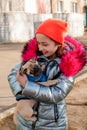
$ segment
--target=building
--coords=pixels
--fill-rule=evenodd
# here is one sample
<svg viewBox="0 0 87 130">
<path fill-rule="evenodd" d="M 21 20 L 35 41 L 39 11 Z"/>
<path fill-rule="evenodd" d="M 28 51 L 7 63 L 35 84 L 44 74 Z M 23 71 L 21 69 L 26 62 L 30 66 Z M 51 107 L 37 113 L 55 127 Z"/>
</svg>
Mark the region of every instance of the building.
<svg viewBox="0 0 87 130">
<path fill-rule="evenodd" d="M 0 0 L 0 12 L 24 12 L 33 14 L 48 13 L 75 13 L 84 14 L 84 19 L 85 17 L 84 22 L 85 20 L 84 25 L 87 26 L 87 0 L 31 0 L 33 1 L 29 0 Z"/>
<path fill-rule="evenodd" d="M 82 36 L 84 32 L 84 26 L 87 26 L 87 0 L 31 0 L 0 0 L 0 42 L 22 42 L 26 41 L 34 35 L 35 31 L 35 29 L 38 25 L 40 23 L 45 19 L 48 18 L 55 18 L 62 19 L 66 21 L 68 21 L 70 27 L 69 34 L 71 34 L 73 36 Z"/>
<path fill-rule="evenodd" d="M 73 13 L 71 12 L 78 13 L 83 13 L 84 11 L 84 7 L 87 3 L 87 0 L 31 0 L 33 1 L 29 0 L 0 0 L 0 12 L 5 12 L 18 11 L 22 11 L 30 13 L 61 13 L 59 12 L 66 13 L 64 12 L 69 13 Z"/>
<path fill-rule="evenodd" d="M 85 27 L 87 28 L 87 0 L 85 0 L 84 7 L 85 20 Z M 87 29 L 86 29 L 86 30 L 87 30 Z"/>
<path fill-rule="evenodd" d="M 1 12 L 6 12 L 19 11 L 24 11 L 24 5 L 25 1 L 23 0 L 0 0 L 0 12 L 3 13 Z"/>
</svg>

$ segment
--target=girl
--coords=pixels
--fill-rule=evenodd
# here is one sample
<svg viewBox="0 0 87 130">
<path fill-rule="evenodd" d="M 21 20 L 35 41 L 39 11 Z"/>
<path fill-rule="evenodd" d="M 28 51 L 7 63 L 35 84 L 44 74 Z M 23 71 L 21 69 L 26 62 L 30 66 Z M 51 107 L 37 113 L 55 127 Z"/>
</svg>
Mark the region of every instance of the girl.
<svg viewBox="0 0 87 130">
<path fill-rule="evenodd" d="M 68 30 L 68 25 L 65 21 L 54 19 L 46 19 L 37 29 L 35 38 L 30 41 L 27 45 L 23 51 L 22 55 L 22 59 L 23 61 L 28 60 L 34 57 L 36 57 L 37 58 L 40 65 L 40 66 L 45 65 L 44 70 L 45 75 L 47 76 L 47 80 L 51 80 L 55 79 L 59 80 L 57 85 L 52 85 L 51 87 L 47 87 L 43 85 L 41 85 L 35 82 L 28 81 L 26 75 L 21 76 L 19 72 L 20 64 L 15 67 L 9 75 L 8 78 L 9 83 L 12 90 L 15 96 L 18 96 L 18 94 L 27 96 L 31 99 L 35 99 L 38 103 L 37 110 L 37 120 L 34 122 L 29 120 L 25 120 L 20 113 L 19 115 L 18 113 L 18 125 L 16 126 L 16 130 L 68 130 L 68 122 L 66 112 L 66 107 L 65 98 L 71 90 L 73 86 L 74 82 L 73 77 L 82 69 L 85 64 L 85 53 L 83 45 L 74 39 L 69 36 L 64 37 Z M 60 68 L 60 74 L 59 72 L 58 74 L 59 70 Z"/>
</svg>

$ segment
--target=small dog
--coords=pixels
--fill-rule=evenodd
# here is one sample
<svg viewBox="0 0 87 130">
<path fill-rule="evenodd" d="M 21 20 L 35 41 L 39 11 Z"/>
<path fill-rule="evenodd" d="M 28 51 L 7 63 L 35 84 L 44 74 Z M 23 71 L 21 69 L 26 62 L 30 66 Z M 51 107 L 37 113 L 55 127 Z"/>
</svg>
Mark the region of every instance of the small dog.
<svg viewBox="0 0 87 130">
<path fill-rule="evenodd" d="M 20 69 L 20 73 L 21 75 L 26 74 L 30 75 L 35 76 L 39 75 L 41 71 L 41 69 L 40 65 L 39 65 L 37 60 L 34 58 L 31 59 L 24 64 Z"/>
<path fill-rule="evenodd" d="M 34 77 L 39 75 L 40 77 L 34 82 L 39 82 L 37 83 L 42 84 L 46 86 L 56 85 L 58 82 L 58 80 L 48 80 L 47 82 L 45 78 L 47 77 L 43 78 L 42 78 L 43 74 L 41 77 L 40 74 L 42 71 L 42 69 L 38 63 L 38 62 L 37 60 L 33 58 L 34 59 L 31 59 L 24 64 L 20 69 L 20 73 L 21 75 L 26 74 L 28 78 L 28 75 L 33 77 L 34 79 Z M 37 112 L 33 109 L 35 105 L 36 107 L 37 103 L 35 100 L 27 99 L 25 100 L 19 100 L 17 103 L 16 110 L 15 110 L 13 119 L 15 124 L 18 124 L 17 118 L 18 116 L 18 112 L 21 116 L 22 115 L 23 118 L 27 120 L 34 121 L 36 121 L 37 117 L 36 119 Z M 45 80 L 41 80 L 41 78 L 44 79 Z"/>
</svg>

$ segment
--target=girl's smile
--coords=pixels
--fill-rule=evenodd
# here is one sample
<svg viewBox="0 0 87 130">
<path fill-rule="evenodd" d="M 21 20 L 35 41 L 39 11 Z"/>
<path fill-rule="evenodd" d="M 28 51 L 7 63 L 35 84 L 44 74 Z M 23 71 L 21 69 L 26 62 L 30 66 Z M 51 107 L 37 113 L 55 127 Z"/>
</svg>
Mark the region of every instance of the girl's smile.
<svg viewBox="0 0 87 130">
<path fill-rule="evenodd" d="M 42 52 L 44 56 L 48 57 L 53 58 L 56 56 L 56 52 L 58 47 L 58 43 L 57 45 L 56 42 L 46 36 L 42 34 L 36 34 L 36 37 L 38 45 L 39 51 L 41 51 Z"/>
</svg>

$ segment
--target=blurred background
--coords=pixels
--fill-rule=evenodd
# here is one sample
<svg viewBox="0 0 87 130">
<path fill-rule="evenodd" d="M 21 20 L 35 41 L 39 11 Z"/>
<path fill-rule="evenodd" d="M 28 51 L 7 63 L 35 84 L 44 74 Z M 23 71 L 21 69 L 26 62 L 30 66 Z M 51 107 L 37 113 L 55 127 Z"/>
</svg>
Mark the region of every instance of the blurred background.
<svg viewBox="0 0 87 130">
<path fill-rule="evenodd" d="M 40 23 L 44 20 L 48 18 L 56 18 L 64 20 L 68 22 L 69 24 L 69 32 L 68 30 L 69 35 L 75 36 L 75 37 L 84 35 L 84 30 L 86 30 L 87 24 L 87 0 L 48 0 L 9 0 L 0 0 L 0 43 L 5 42 L 24 42 L 33 37 L 34 36 L 35 30 Z"/>
</svg>

